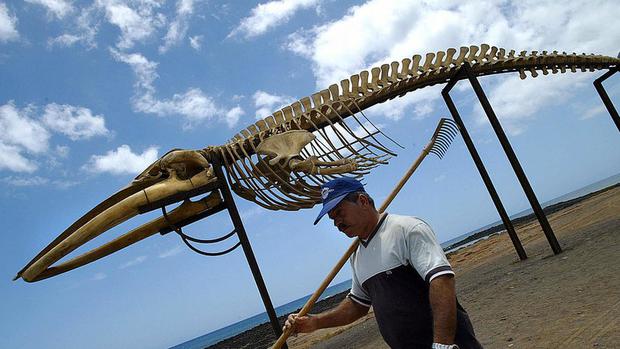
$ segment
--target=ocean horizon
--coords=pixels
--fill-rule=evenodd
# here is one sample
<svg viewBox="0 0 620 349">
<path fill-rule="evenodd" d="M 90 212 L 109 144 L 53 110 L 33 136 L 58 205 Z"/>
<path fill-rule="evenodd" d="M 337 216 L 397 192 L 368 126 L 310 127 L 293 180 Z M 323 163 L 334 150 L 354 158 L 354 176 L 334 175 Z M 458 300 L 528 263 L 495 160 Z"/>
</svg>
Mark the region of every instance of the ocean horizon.
<svg viewBox="0 0 620 349">
<path fill-rule="evenodd" d="M 172 347 L 169 349 L 202 349 L 234 336 L 269 321 L 268 315 L 265 311 L 248 318 L 208 333 Z M 611 186 L 620 183 L 620 173 L 562 195 L 551 200 L 541 203 L 541 207 L 547 207 L 562 202 L 574 199 Z M 302 307 L 311 296 L 311 294 L 307 295 L 275 308 L 276 316 L 281 316 L 294 311 Z M 441 243 L 444 250 L 448 247 L 456 244 L 479 232 L 504 223 L 499 220 Z M 350 279 L 328 287 L 319 299 L 322 300 L 350 289 L 351 281 Z M 511 220 L 533 213 L 532 208 L 510 215 Z M 490 236 L 485 236 L 449 250 L 452 251 L 470 245 L 487 238 Z"/>
</svg>

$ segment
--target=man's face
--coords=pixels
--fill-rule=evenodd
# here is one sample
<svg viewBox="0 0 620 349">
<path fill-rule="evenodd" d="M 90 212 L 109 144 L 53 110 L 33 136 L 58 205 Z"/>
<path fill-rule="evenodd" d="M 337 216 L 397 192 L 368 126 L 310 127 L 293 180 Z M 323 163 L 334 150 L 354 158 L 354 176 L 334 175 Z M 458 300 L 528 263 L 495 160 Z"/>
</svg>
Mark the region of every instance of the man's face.
<svg viewBox="0 0 620 349">
<path fill-rule="evenodd" d="M 329 218 L 332 219 L 334 224 L 338 229 L 349 237 L 360 237 L 365 238 L 366 228 L 368 218 L 363 206 L 360 202 L 359 196 L 356 203 L 345 200 L 342 201 L 328 213 Z"/>
</svg>

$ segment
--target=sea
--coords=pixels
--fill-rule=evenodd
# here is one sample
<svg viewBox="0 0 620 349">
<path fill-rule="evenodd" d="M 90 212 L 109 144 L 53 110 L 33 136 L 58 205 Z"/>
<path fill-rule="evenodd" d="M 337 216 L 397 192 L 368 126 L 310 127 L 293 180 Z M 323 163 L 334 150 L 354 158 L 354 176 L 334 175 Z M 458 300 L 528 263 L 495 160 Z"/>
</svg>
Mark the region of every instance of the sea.
<svg viewBox="0 0 620 349">
<path fill-rule="evenodd" d="M 170 349 L 201 349 L 217 343 L 222 340 L 229 338 L 264 323 L 269 321 L 268 315 L 264 312 L 246 319 L 206 334 L 173 347 Z M 540 204 L 543 208 L 557 203 L 574 199 L 619 183 L 620 183 L 620 173 L 548 201 Z M 488 238 L 488 236 L 460 245 L 458 243 L 470 236 L 486 229 L 502 224 L 501 219 L 485 226 L 461 235 L 442 243 L 441 246 L 445 248 L 457 244 L 456 248 L 451 249 L 450 251 L 473 244 L 478 241 Z M 279 316 L 290 313 L 302 307 L 311 296 L 310 294 L 283 305 L 275 308 L 276 314 Z M 326 288 L 319 301 L 350 289 L 351 284 L 351 280 L 347 280 Z M 528 215 L 532 213 L 532 209 L 528 209 L 509 216 L 514 219 Z"/>
</svg>

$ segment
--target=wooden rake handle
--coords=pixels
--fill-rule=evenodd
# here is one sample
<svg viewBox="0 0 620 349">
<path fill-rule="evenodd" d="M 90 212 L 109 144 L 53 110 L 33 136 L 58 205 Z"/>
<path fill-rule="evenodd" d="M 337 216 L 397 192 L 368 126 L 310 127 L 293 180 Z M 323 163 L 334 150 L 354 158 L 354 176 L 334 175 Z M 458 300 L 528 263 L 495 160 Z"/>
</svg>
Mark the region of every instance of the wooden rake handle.
<svg viewBox="0 0 620 349">
<path fill-rule="evenodd" d="M 449 145 L 456 134 L 456 127 L 452 121 L 448 119 L 442 118 L 439 123 L 431 139 L 419 156 L 403 176 L 378 210 L 379 213 L 383 213 L 415 171 L 427 155 L 432 152 L 442 158 Z M 359 238 L 356 238 L 351 245 L 332 269 L 316 291 L 312 295 L 305 304 L 298 314 L 298 316 L 303 316 L 307 314 L 321 295 L 357 248 L 359 244 Z M 274 344 L 271 349 L 279 349 L 285 344 L 287 339 L 293 333 L 293 325 L 285 330 Z"/>
</svg>

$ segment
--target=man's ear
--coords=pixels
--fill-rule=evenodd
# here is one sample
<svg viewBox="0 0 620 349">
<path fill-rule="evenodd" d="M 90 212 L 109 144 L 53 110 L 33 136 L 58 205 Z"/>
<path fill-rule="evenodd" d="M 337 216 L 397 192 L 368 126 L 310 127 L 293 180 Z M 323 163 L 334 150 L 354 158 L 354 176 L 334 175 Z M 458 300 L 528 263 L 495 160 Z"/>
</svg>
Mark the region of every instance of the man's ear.
<svg viewBox="0 0 620 349">
<path fill-rule="evenodd" d="M 367 196 L 362 194 L 358 194 L 358 199 L 359 203 L 363 206 L 369 205 L 370 203 L 370 202 Z"/>
</svg>

